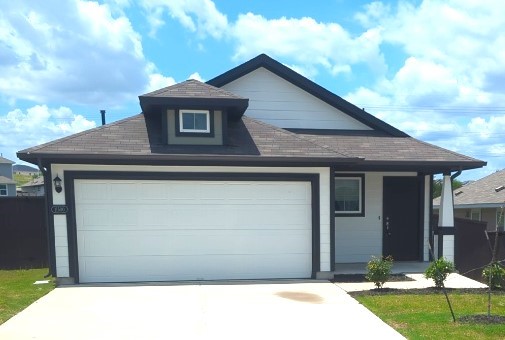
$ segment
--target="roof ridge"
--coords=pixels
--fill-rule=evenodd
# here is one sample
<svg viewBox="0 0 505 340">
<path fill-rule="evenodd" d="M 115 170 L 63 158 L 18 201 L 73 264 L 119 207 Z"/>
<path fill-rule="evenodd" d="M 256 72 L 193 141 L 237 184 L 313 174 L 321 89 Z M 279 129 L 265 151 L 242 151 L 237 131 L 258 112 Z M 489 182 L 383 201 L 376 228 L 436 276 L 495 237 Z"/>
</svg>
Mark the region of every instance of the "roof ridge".
<svg viewBox="0 0 505 340">
<path fill-rule="evenodd" d="M 238 98 L 245 98 L 222 88 L 214 86 L 205 82 L 200 81 L 196 79 L 188 79 L 181 82 L 176 83 L 141 95 L 141 97 L 149 97 L 155 95 L 159 95 L 170 91 L 178 88 L 184 86 L 185 83 L 195 83 L 199 86 L 201 86 L 208 90 L 216 91 L 227 95 Z"/>
<path fill-rule="evenodd" d="M 344 156 L 350 158 L 357 158 L 351 156 L 347 154 L 336 150 L 327 145 L 323 145 L 314 141 L 287 130 L 270 124 L 264 122 L 250 117 L 245 115 L 243 117 L 261 125 L 266 126 L 275 130 L 289 135 L 300 140 L 307 142 L 322 148 L 326 150 L 330 151 L 336 155 L 340 156 Z"/>
<path fill-rule="evenodd" d="M 18 153 L 27 153 L 37 151 L 43 148 L 62 142 L 74 139 L 75 138 L 83 136 L 87 134 L 108 128 L 114 126 L 121 124 L 139 117 L 143 114 L 141 113 L 124 118 L 114 122 L 86 130 L 67 136 L 45 143 L 37 146 L 19 151 Z"/>
</svg>

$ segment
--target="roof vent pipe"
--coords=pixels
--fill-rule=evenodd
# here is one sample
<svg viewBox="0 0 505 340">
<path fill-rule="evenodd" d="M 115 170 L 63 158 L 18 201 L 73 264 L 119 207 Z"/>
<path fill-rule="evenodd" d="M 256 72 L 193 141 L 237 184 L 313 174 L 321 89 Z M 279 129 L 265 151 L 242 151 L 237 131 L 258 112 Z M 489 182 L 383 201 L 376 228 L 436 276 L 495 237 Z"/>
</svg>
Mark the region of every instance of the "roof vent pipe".
<svg viewBox="0 0 505 340">
<path fill-rule="evenodd" d="M 496 188 L 495 187 L 495 192 L 497 192 L 501 191 L 505 189 L 505 186 L 503 185 L 500 186 Z"/>
<path fill-rule="evenodd" d="M 106 124 L 105 119 L 105 115 L 106 111 L 104 110 L 100 110 L 101 115 L 102 125 L 105 125 Z"/>
</svg>

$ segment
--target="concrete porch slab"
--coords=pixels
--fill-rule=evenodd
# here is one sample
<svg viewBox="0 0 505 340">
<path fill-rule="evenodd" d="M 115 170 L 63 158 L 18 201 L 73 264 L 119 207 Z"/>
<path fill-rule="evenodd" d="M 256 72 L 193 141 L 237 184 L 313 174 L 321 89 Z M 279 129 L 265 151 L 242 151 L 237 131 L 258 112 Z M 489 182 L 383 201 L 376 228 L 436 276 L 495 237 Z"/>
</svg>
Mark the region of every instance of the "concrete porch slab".
<svg viewBox="0 0 505 340">
<path fill-rule="evenodd" d="M 384 288 L 403 289 L 418 289 L 434 287 L 435 285 L 433 280 L 424 278 L 422 273 L 405 274 L 415 281 L 387 282 L 384 284 Z M 468 278 L 456 273 L 452 273 L 448 277 L 445 284 L 446 288 L 487 288 L 486 285 L 474 280 Z M 351 283 L 333 283 L 347 292 L 370 290 L 376 288 L 372 282 L 355 282 Z"/>
<path fill-rule="evenodd" d="M 407 261 L 402 262 L 393 262 L 392 274 L 409 273 L 423 273 L 429 267 L 429 262 Z M 335 263 L 335 271 L 332 272 L 337 275 L 340 274 L 366 274 L 367 270 L 366 271 L 367 262 L 363 262 L 359 263 Z"/>
</svg>

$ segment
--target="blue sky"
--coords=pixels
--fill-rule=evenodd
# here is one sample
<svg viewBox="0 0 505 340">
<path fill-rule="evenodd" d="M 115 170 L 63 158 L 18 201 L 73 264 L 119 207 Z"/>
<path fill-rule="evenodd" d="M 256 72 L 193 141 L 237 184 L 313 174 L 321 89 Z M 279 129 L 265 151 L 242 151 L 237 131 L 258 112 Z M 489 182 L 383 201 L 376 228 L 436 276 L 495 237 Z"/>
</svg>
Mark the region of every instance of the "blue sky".
<svg viewBox="0 0 505 340">
<path fill-rule="evenodd" d="M 12 1 L 0 5 L 0 153 L 17 162 L 15 151 L 100 125 L 99 109 L 106 109 L 108 123 L 140 112 L 138 95 L 191 78 L 206 81 L 263 52 L 378 117 L 419 139 L 487 161 L 487 168 L 465 172 L 461 179 L 476 179 L 505 167 L 505 20 L 505 5 L 502 0 L 481 2 L 465 0 L 431 1 L 351 1 L 347 0 L 319 1 L 139 0 L 113 0 L 97 2 L 80 0 Z"/>
</svg>

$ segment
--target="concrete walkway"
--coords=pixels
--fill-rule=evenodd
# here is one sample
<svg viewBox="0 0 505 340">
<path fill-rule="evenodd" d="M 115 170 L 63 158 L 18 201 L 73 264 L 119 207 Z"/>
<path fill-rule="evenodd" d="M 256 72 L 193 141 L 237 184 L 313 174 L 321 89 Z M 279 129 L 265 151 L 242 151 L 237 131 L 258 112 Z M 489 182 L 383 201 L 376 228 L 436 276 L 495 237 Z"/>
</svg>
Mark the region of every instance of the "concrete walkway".
<svg viewBox="0 0 505 340">
<path fill-rule="evenodd" d="M 326 281 L 294 282 L 281 281 L 268 284 L 262 281 L 248 282 L 171 285 L 76 286 L 57 288 L 0 326 L 0 339 L 18 340 L 31 339 L 46 340 L 127 339 L 220 339 L 322 339 L 326 338 L 387 339 L 403 339 L 401 335 L 335 285 Z"/>
<path fill-rule="evenodd" d="M 423 274 L 417 273 L 413 274 L 404 274 L 415 281 L 387 282 L 384 284 L 384 288 L 407 289 L 416 289 L 434 287 L 434 281 L 430 279 L 426 279 Z M 481 283 L 456 273 L 451 273 L 446 280 L 445 285 L 448 288 L 487 288 L 487 285 Z M 369 290 L 376 288 L 372 282 L 359 282 L 357 283 L 334 283 L 339 287 L 348 292 Z"/>
</svg>

